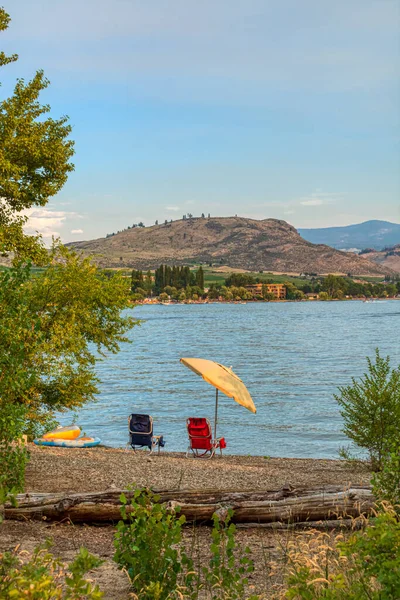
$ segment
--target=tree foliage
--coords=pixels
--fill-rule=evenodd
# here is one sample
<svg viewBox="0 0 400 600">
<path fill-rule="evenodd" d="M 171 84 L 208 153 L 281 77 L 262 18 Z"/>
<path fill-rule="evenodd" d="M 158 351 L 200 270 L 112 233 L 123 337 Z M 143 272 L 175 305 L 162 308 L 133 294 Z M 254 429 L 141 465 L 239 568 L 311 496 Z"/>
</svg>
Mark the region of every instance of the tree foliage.
<svg viewBox="0 0 400 600">
<path fill-rule="evenodd" d="M 36 425 L 43 423 L 57 411 L 79 407 L 86 401 L 93 399 L 98 390 L 94 367 L 97 357 L 107 352 L 118 352 L 120 343 L 126 341 L 124 334 L 136 323 L 131 317 L 120 313 L 129 306 L 129 288 L 124 278 L 118 274 L 108 277 L 102 273 L 87 259 L 81 259 L 63 247 L 56 246 L 52 251 L 48 268 L 41 276 L 32 277 L 30 266 L 17 266 L 0 274 L 0 403 L 23 405 L 27 408 L 27 424 L 32 433 L 36 434 Z"/>
<path fill-rule="evenodd" d="M 69 138 L 71 127 L 66 116 L 56 119 L 49 116 L 50 106 L 41 104 L 39 100 L 40 93 L 49 86 L 49 82 L 39 69 L 31 81 L 17 80 L 13 95 L 0 101 L 0 252 L 5 253 L 12 251 L 23 258 L 29 257 L 38 263 L 45 258 L 45 254 L 37 236 L 26 236 L 23 232 L 23 226 L 26 221 L 25 211 L 35 206 L 43 206 L 62 188 L 74 166 L 70 161 L 74 153 L 74 143 Z M 11 17 L 0 7 L 0 31 L 7 29 Z M 0 56 L 0 67 L 17 60 L 17 55 L 7 56 L 1 51 Z"/>
</svg>

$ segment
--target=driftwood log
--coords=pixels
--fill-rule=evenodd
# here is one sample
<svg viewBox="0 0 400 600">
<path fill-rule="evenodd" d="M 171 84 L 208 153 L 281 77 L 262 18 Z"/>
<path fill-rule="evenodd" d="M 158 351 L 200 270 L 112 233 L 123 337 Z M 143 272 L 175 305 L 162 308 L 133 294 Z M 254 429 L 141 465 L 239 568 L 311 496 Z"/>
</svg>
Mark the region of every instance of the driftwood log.
<svg viewBox="0 0 400 600">
<path fill-rule="evenodd" d="M 278 490 L 247 492 L 221 491 L 158 491 L 159 501 L 167 504 L 174 510 L 177 506 L 189 522 L 208 523 L 216 511 L 223 519 L 229 507 L 234 511 L 233 522 L 259 525 L 278 523 L 289 524 L 324 521 L 335 521 L 370 514 L 374 504 L 374 499 L 370 488 L 353 486 L 347 489 L 331 486 L 315 489 L 296 489 L 288 486 Z M 113 522 L 120 520 L 120 496 L 122 490 L 112 490 L 103 492 L 83 493 L 35 493 L 21 494 L 17 496 L 17 508 L 7 504 L 4 509 L 5 519 L 27 520 L 32 519 L 59 521 L 67 519 L 74 523 L 90 523 Z M 132 497 L 133 491 L 123 491 L 127 498 Z"/>
</svg>

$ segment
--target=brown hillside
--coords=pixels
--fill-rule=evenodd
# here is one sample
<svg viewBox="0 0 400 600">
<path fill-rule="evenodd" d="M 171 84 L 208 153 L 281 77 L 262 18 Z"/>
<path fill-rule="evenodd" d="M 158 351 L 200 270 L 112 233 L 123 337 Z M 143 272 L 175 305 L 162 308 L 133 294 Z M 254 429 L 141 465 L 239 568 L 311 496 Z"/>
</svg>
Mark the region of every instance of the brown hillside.
<svg viewBox="0 0 400 600">
<path fill-rule="evenodd" d="M 272 219 L 258 220 L 236 217 L 200 218 L 180 220 L 165 224 L 127 230 L 110 237 L 83 242 L 75 242 L 67 245 L 85 253 L 93 255 L 99 265 L 105 267 L 129 267 L 145 269 L 158 267 L 160 263 L 176 264 L 205 263 L 222 264 L 230 267 L 256 271 L 291 272 L 295 273 L 310 272 L 321 274 L 334 273 L 365 275 L 379 275 L 385 273 L 386 269 L 357 256 L 339 251 L 324 245 L 315 245 L 301 238 L 296 229 L 284 221 Z"/>
<path fill-rule="evenodd" d="M 374 262 L 381 268 L 391 270 L 397 273 L 400 273 L 400 244 L 390 248 L 388 248 L 383 251 L 378 251 L 374 250 L 362 252 L 361 257 Z"/>
</svg>

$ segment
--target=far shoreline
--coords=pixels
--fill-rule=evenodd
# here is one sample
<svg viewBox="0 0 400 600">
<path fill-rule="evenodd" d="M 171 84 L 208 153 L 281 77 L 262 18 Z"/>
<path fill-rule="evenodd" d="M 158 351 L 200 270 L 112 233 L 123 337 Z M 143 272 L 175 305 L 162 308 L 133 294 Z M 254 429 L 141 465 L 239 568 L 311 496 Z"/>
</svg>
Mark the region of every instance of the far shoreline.
<svg viewBox="0 0 400 600">
<path fill-rule="evenodd" d="M 220 300 L 198 301 L 193 301 L 193 300 L 181 302 L 178 301 L 164 302 L 154 299 L 147 299 L 147 301 L 132 301 L 133 306 L 141 306 L 156 305 L 165 306 L 188 305 L 203 305 L 222 304 L 237 305 L 254 304 L 258 305 L 263 304 L 303 303 L 311 304 L 319 302 L 325 303 L 336 302 L 354 302 L 356 301 L 364 303 L 379 303 L 389 301 L 399 301 L 400 297 L 389 297 L 385 298 L 373 298 L 369 299 L 357 298 L 343 298 L 315 299 L 311 300 L 307 299 L 281 299 L 265 301 L 249 300 L 238 301 Z"/>
</svg>

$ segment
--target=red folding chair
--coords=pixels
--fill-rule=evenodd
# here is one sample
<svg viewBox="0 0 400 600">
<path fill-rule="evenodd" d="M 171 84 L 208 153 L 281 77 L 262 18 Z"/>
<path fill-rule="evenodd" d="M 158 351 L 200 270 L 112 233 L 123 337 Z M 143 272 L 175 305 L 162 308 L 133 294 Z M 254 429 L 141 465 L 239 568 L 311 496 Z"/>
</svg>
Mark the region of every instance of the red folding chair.
<svg viewBox="0 0 400 600">
<path fill-rule="evenodd" d="M 186 455 L 188 458 L 190 451 L 196 457 L 212 458 L 214 455 L 217 448 L 219 448 L 222 456 L 222 449 L 226 447 L 226 443 L 224 438 L 212 439 L 212 431 L 210 423 L 208 419 L 191 417 L 186 422 L 189 440 L 189 446 Z"/>
</svg>

